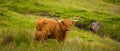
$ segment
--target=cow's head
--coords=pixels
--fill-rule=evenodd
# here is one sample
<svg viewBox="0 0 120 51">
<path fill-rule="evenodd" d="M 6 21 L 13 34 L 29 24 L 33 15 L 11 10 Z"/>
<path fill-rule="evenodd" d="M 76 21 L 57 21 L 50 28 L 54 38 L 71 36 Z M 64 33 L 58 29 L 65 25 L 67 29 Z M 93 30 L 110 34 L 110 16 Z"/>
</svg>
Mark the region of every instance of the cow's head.
<svg viewBox="0 0 120 51">
<path fill-rule="evenodd" d="M 64 27 L 67 31 L 71 30 L 71 28 L 77 21 L 77 20 L 65 19 L 58 22 L 61 22 L 63 29 Z"/>
</svg>

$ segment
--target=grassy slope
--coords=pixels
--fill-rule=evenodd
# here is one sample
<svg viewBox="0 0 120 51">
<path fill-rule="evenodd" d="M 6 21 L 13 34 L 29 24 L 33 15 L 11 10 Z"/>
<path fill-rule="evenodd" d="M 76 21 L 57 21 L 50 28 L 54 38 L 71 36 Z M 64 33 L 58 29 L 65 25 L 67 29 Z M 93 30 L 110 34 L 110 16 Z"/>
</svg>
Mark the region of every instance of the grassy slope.
<svg viewBox="0 0 120 51">
<path fill-rule="evenodd" d="M 60 16 L 60 18 L 72 18 L 78 16 L 84 16 L 80 19 L 84 22 L 84 20 L 88 20 L 86 21 L 93 20 L 97 20 L 101 22 L 101 24 L 106 26 L 106 29 L 102 31 L 106 34 L 113 36 L 112 34 L 116 34 L 114 36 L 118 38 L 119 40 L 120 34 L 119 36 L 120 32 L 119 27 L 120 23 L 119 18 L 120 20 L 120 9 L 119 11 L 120 6 L 104 2 L 101 0 L 81 0 L 69 0 L 63 1 L 65 0 L 59 0 L 59 2 L 54 0 L 34 1 L 30 0 L 26 1 L 23 0 L 19 1 L 20 0 L 16 1 L 9 0 L 9 2 L 7 2 L 8 0 L 1 1 L 3 0 L 1 0 L 0 3 L 0 35 L 2 35 L 4 36 L 0 36 L 0 42 L 4 44 L 4 42 L 8 42 L 6 46 L 5 45 L 1 46 L 0 47 L 3 51 L 6 50 L 20 50 L 18 51 L 25 50 L 49 50 L 47 49 L 54 50 L 60 50 L 67 51 L 71 49 L 72 50 L 79 51 L 77 50 L 90 51 L 99 51 L 97 50 L 104 51 L 119 51 L 119 46 L 117 42 L 115 42 L 107 37 L 103 38 L 103 39 L 93 33 L 81 30 L 80 30 L 77 28 L 73 27 L 73 30 L 69 32 L 65 43 L 63 45 L 63 43 L 59 45 L 59 43 L 58 43 L 53 40 L 49 40 L 46 43 L 47 46 L 42 47 L 41 44 L 32 44 L 33 35 L 35 28 L 35 22 L 36 18 L 41 17 L 38 15 L 43 14 L 49 14 L 52 16 Z M 11 39 L 7 39 L 8 36 Z M 113 31 L 112 33 L 110 32 Z M 39 46 L 37 45 L 41 45 Z"/>
</svg>

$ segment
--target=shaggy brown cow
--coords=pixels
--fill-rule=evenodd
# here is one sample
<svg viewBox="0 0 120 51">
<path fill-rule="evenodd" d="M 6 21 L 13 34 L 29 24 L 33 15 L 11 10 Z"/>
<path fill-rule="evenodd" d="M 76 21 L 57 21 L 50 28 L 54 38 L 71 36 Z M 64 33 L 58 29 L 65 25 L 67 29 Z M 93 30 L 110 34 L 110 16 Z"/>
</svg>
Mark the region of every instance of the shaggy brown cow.
<svg viewBox="0 0 120 51">
<path fill-rule="evenodd" d="M 64 19 L 64 20 L 59 22 L 59 21 L 53 19 L 47 18 L 39 18 L 38 20 L 37 18 L 36 25 L 36 30 L 39 31 L 46 31 L 46 32 L 48 36 L 48 38 L 56 38 L 58 42 L 59 41 L 64 41 L 64 40 L 66 36 L 66 32 L 69 31 L 72 26 L 73 24 L 74 26 L 75 21 L 68 19 Z"/>
<path fill-rule="evenodd" d="M 44 43 L 44 41 L 47 37 L 46 31 L 35 31 L 34 38 L 34 42 L 37 41 L 41 40 L 42 43 Z"/>
</svg>

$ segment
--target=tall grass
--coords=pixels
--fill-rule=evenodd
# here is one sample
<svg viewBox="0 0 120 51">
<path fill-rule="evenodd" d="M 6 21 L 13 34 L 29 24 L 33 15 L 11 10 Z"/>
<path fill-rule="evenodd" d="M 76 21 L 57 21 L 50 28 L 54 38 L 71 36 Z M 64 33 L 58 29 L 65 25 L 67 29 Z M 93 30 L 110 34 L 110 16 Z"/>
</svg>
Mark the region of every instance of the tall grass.
<svg viewBox="0 0 120 51">
<path fill-rule="evenodd" d="M 65 42 L 61 43 L 59 43 L 54 39 L 48 39 L 44 44 L 44 45 L 39 42 L 35 43 L 33 43 L 33 36 L 34 30 L 19 28 L 3 28 L 5 29 L 1 29 L 0 40 L 0 49 L 3 51 L 119 51 L 119 44 L 115 42 L 112 40 L 104 40 L 107 38 L 103 39 L 99 38 L 99 36 L 96 40 L 90 39 L 93 41 L 90 41 L 86 40 L 90 38 L 90 36 L 92 36 L 91 38 L 93 38 L 96 37 L 94 38 L 98 37 L 91 34 L 87 36 L 87 34 L 82 31 L 75 30 L 70 32 L 68 34 L 68 36 Z M 79 37 L 77 38 L 76 36 L 72 37 L 73 34 L 79 36 L 81 37 Z M 71 33 L 71 32 L 78 32 L 81 34 Z M 81 36 L 82 34 L 84 36 Z M 85 37 L 87 38 L 82 38 Z M 98 42 L 101 41 L 103 42 Z M 99 41 L 96 41 L 97 40 Z"/>
</svg>

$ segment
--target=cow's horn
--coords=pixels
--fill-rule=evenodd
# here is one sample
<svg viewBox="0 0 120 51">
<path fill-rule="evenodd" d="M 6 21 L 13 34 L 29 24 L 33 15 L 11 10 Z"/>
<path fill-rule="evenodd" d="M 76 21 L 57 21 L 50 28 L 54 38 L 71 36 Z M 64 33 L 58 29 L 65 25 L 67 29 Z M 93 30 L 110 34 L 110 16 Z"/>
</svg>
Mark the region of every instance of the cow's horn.
<svg viewBox="0 0 120 51">
<path fill-rule="evenodd" d="M 81 17 L 77 17 L 77 19 L 72 21 L 76 22 L 79 21 Z"/>
<path fill-rule="evenodd" d="M 79 20 L 74 20 L 72 21 L 77 22 Z"/>
<path fill-rule="evenodd" d="M 54 19 L 58 22 L 62 22 L 64 20 L 58 20 L 58 18 L 56 18 Z"/>
<path fill-rule="evenodd" d="M 58 22 L 62 22 L 64 20 L 58 20 Z"/>
</svg>

